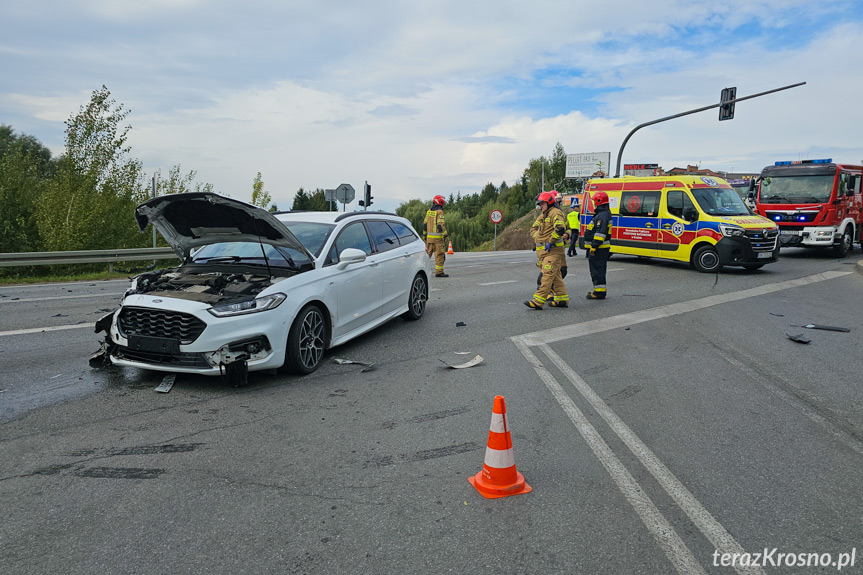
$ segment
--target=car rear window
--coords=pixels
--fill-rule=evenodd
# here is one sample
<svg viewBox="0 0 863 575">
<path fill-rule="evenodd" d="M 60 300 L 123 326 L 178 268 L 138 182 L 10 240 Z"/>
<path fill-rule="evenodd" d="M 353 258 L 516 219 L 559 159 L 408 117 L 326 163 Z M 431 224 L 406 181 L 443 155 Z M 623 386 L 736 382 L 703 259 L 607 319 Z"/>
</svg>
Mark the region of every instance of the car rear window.
<svg viewBox="0 0 863 575">
<path fill-rule="evenodd" d="M 368 221 L 367 226 L 379 252 L 385 252 L 395 248 L 400 245 L 398 237 L 391 227 L 384 221 Z"/>
<path fill-rule="evenodd" d="M 416 241 L 418 237 L 409 227 L 399 222 L 388 222 L 398 237 L 401 244 L 406 245 Z"/>
</svg>

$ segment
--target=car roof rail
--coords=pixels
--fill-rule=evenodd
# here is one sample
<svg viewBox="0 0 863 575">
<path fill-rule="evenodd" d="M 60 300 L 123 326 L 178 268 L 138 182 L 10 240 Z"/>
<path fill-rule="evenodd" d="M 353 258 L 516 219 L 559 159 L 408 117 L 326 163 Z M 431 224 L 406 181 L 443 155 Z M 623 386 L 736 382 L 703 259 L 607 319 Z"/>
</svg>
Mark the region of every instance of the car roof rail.
<svg viewBox="0 0 863 575">
<path fill-rule="evenodd" d="M 362 215 L 375 215 L 390 216 L 401 217 L 396 214 L 388 212 L 381 212 L 377 211 L 373 212 L 363 211 L 354 211 L 352 212 L 345 212 L 338 216 L 334 221 L 337 222 L 350 217 L 354 217 Z"/>
</svg>

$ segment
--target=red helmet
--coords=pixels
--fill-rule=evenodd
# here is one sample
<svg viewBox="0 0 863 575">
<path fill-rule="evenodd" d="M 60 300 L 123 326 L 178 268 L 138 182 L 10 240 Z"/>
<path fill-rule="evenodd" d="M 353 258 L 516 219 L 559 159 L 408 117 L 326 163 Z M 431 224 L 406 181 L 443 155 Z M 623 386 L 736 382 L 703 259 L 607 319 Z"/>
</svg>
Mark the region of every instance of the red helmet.
<svg viewBox="0 0 863 575">
<path fill-rule="evenodd" d="M 540 193 L 537 199 L 537 205 L 544 202 L 550 205 L 554 204 L 555 200 L 556 192 L 550 191 Z"/>
<path fill-rule="evenodd" d="M 605 205 L 609 203 L 609 198 L 606 192 L 602 191 L 599 191 L 592 195 L 592 198 L 596 206 Z"/>
<path fill-rule="evenodd" d="M 433 199 L 433 204 L 434 204 L 442 206 L 445 204 L 445 198 L 441 195 L 436 195 Z"/>
<path fill-rule="evenodd" d="M 549 193 L 553 195 L 554 200 L 553 200 L 556 205 L 560 205 L 562 203 L 563 197 L 561 193 L 556 190 L 550 190 Z"/>
</svg>

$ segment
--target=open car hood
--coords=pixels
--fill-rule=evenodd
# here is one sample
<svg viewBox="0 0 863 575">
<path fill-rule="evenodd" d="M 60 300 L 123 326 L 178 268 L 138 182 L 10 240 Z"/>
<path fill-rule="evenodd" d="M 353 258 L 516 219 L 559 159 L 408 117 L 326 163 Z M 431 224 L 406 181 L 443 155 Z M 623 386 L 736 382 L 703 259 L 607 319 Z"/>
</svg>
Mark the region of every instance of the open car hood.
<svg viewBox="0 0 863 575">
<path fill-rule="evenodd" d="M 308 255 L 310 261 L 315 259 L 290 230 L 272 214 L 258 207 L 210 192 L 195 192 L 161 196 L 143 203 L 136 208 L 135 217 L 141 232 L 145 230 L 148 224 L 153 224 L 184 263 L 194 247 L 222 242 L 261 242 L 267 244 L 292 248 Z"/>
</svg>

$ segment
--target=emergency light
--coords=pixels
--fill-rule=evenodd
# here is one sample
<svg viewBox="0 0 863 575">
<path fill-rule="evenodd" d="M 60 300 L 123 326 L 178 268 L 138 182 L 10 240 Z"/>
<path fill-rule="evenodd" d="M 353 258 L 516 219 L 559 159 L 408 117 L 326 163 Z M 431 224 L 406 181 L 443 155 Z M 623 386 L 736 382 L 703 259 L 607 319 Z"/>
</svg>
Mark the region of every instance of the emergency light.
<svg viewBox="0 0 863 575">
<path fill-rule="evenodd" d="M 823 164 L 832 163 L 832 157 L 827 159 L 804 160 L 786 161 L 776 161 L 775 164 L 777 166 L 794 165 L 803 164 Z"/>
</svg>

